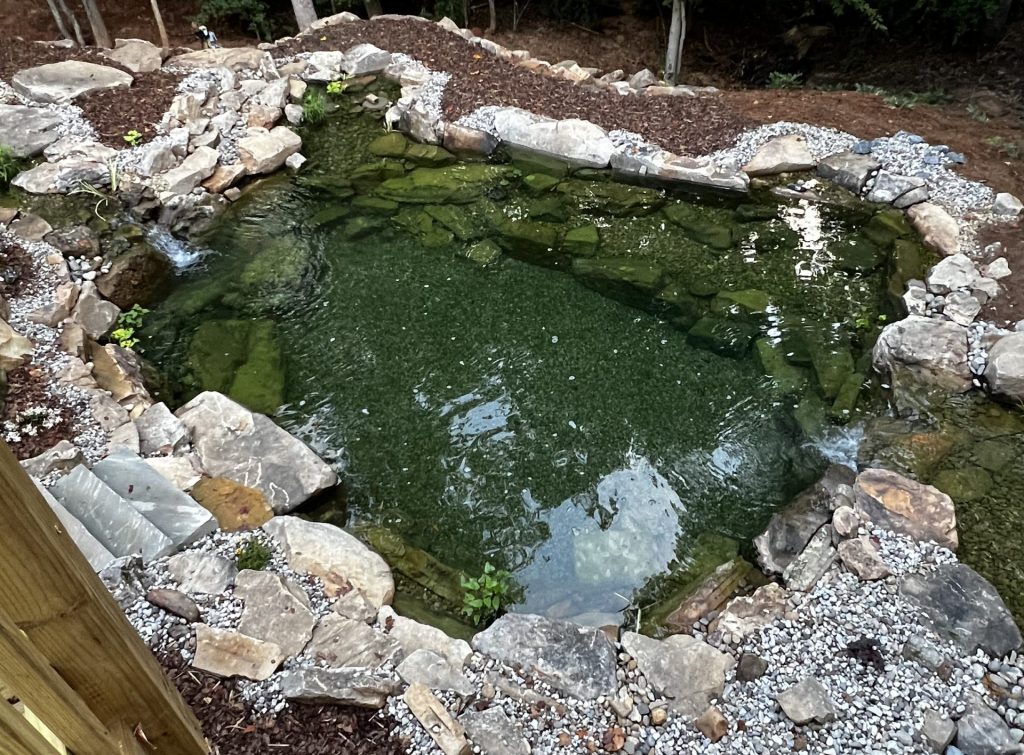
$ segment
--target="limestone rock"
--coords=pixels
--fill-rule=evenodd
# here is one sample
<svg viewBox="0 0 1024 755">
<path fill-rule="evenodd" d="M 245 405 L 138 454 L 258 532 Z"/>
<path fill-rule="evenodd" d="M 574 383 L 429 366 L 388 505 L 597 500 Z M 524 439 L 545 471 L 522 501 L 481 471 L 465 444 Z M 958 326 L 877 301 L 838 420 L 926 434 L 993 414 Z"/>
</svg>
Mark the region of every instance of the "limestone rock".
<svg viewBox="0 0 1024 755">
<path fill-rule="evenodd" d="M 53 230 L 49 223 L 39 216 L 28 212 L 16 213 L 17 219 L 9 221 L 9 230 L 16 236 L 24 240 L 31 241 L 42 241 Z"/>
<path fill-rule="evenodd" d="M 803 136 L 792 134 L 774 138 L 761 147 L 743 169 L 750 176 L 765 176 L 813 169 L 816 165 L 816 161 L 810 153 L 807 147 L 806 140 Z"/>
<path fill-rule="evenodd" d="M 147 602 L 160 608 L 191 623 L 199 622 L 200 614 L 198 607 L 194 601 L 185 594 L 177 590 L 160 588 L 149 590 L 146 595 Z"/>
<path fill-rule="evenodd" d="M 992 209 L 993 214 L 1013 218 L 1018 217 L 1024 210 L 1024 203 L 1014 195 L 1003 192 L 997 194 L 994 201 Z"/>
<path fill-rule="evenodd" d="M 465 734 L 465 730 L 459 722 L 452 718 L 440 701 L 423 684 L 413 684 L 405 692 L 403 699 L 412 713 L 430 735 L 444 755 L 469 755 L 470 746 Z"/>
<path fill-rule="evenodd" d="M 998 257 L 988 264 L 983 271 L 984 276 L 997 281 L 1007 277 L 1011 274 L 1008 261 L 1003 257 Z"/>
<path fill-rule="evenodd" d="M 390 627 L 386 632 L 401 645 L 403 657 L 421 649 L 429 650 L 445 658 L 447 662 L 457 669 L 462 668 L 472 652 L 470 645 L 465 640 L 451 638 L 440 629 L 400 616 L 388 605 L 381 608 L 378 616 L 381 623 Z"/>
<path fill-rule="evenodd" d="M 60 114 L 46 109 L 16 105 L 0 104 L 0 143 L 10 149 L 14 156 L 20 158 L 35 157 L 60 137 L 58 127 L 63 119 Z"/>
<path fill-rule="evenodd" d="M 400 647 L 396 641 L 363 623 L 331 613 L 323 617 L 313 632 L 312 638 L 306 647 L 303 655 L 334 668 L 353 667 L 376 669 L 388 661 L 392 661 L 400 654 Z"/>
<path fill-rule="evenodd" d="M 280 428 L 263 415 L 255 414 L 222 394 L 208 391 L 200 394 L 176 412 L 178 417 L 192 433 L 193 446 L 204 469 L 212 476 L 221 476 L 260 490 L 277 513 L 283 513 L 291 510 L 315 494 L 336 484 L 337 475 L 304 444 Z"/>
<path fill-rule="evenodd" d="M 827 691 L 816 679 L 809 677 L 777 695 L 777 699 L 787 717 L 799 726 L 814 722 L 823 724 L 835 719 L 835 710 Z"/>
<path fill-rule="evenodd" d="M 199 147 L 178 166 L 162 174 L 159 178 L 165 191 L 175 194 L 188 194 L 204 180 L 212 175 L 217 165 L 220 156 L 217 150 L 210 147 Z"/>
<path fill-rule="evenodd" d="M 84 461 L 82 451 L 68 440 L 61 440 L 51 448 L 36 456 L 19 462 L 23 469 L 31 476 L 37 479 L 44 479 L 54 473 L 67 473 Z"/>
<path fill-rule="evenodd" d="M 1019 332 L 1001 337 L 989 351 L 989 360 L 984 374 L 991 390 L 997 395 L 1016 403 L 1024 400 L 1024 333 Z"/>
<path fill-rule="evenodd" d="M 33 194 L 50 194 L 68 192 L 84 182 L 100 187 L 108 185 L 110 181 L 109 169 L 106 163 L 94 160 L 72 158 L 53 163 L 49 162 L 41 163 L 30 169 L 20 173 L 11 181 L 11 185 Z"/>
<path fill-rule="evenodd" d="M 658 694 L 667 697 L 671 710 L 690 718 L 696 718 L 704 712 L 714 697 L 721 695 L 725 681 L 725 673 L 736 663 L 731 656 L 690 635 L 673 635 L 660 641 L 631 632 L 623 632 L 622 647 L 637 660 L 638 667 Z"/>
<path fill-rule="evenodd" d="M 603 129 L 590 122 L 576 119 L 556 120 L 540 117 L 519 108 L 502 108 L 494 114 L 494 129 L 500 141 L 511 146 L 564 160 L 572 167 L 604 168 L 608 166 L 615 147 Z"/>
<path fill-rule="evenodd" d="M 93 375 L 99 387 L 110 393 L 113 399 L 125 405 L 130 404 L 147 407 L 152 404 L 152 399 L 146 387 L 142 373 L 143 368 L 141 360 L 134 352 L 114 344 L 108 344 L 102 347 L 94 346 L 90 352 L 93 363 Z"/>
<path fill-rule="evenodd" d="M 216 168 L 211 176 L 202 183 L 203 187 L 208 191 L 212 193 L 222 193 L 236 184 L 248 173 L 247 167 L 240 163 L 236 163 L 231 165 L 221 165 Z"/>
<path fill-rule="evenodd" d="M 949 496 L 935 488 L 904 477 L 894 472 L 880 469 L 867 469 L 860 473 L 854 486 L 855 510 L 863 518 L 883 527 L 920 540 L 932 540 L 943 546 L 955 551 L 958 545 L 956 513 L 953 502 Z"/>
<path fill-rule="evenodd" d="M 964 655 L 972 655 L 980 648 L 993 657 L 1002 657 L 1011 651 L 1021 647 L 1022 636 L 1006 606 L 992 585 L 967 565 L 959 563 L 941 565 L 927 574 L 913 573 L 904 578 L 900 588 L 901 594 L 923 611 L 938 635 L 952 642 L 963 651 Z"/>
<path fill-rule="evenodd" d="M 501 617 L 485 630 L 477 634 L 471 642 L 474 650 L 509 664 L 518 663 L 553 687 L 581 700 L 593 699 L 601 695 L 613 695 L 617 688 L 615 673 L 616 660 L 615 649 L 601 629 L 585 628 L 569 622 L 554 620 L 535 615 L 508 613 Z"/>
<path fill-rule="evenodd" d="M 926 283 L 929 290 L 936 294 L 946 294 L 961 289 L 968 289 L 981 277 L 972 260 L 964 254 L 960 253 L 947 257 L 931 268 L 926 278 Z"/>
<path fill-rule="evenodd" d="M 1011 736 L 1009 728 L 1000 716 L 975 695 L 971 698 L 966 711 L 957 724 L 956 746 L 963 755 L 1001 755 L 1005 753 L 1020 752 L 1017 740 Z"/>
<path fill-rule="evenodd" d="M 10 371 L 24 364 L 33 353 L 34 347 L 31 341 L 13 329 L 7 322 L 0 320 L 0 371 Z"/>
<path fill-rule="evenodd" d="M 892 574 L 888 567 L 882 559 L 877 549 L 868 537 L 858 537 L 841 542 L 838 547 L 838 555 L 843 564 L 860 579 L 866 581 L 882 579 Z"/>
<path fill-rule="evenodd" d="M 926 710 L 923 723 L 919 733 L 922 739 L 932 753 L 944 753 L 953 740 L 957 733 L 957 725 L 950 719 L 932 710 Z"/>
<path fill-rule="evenodd" d="M 923 179 L 891 173 L 885 170 L 880 170 L 875 178 L 875 183 L 867 195 L 867 201 L 891 204 L 896 207 L 902 209 L 926 200 L 929 195 L 927 184 Z"/>
<path fill-rule="evenodd" d="M 139 434 L 141 452 L 146 455 L 172 455 L 186 447 L 189 441 L 189 430 L 168 408 L 165 403 L 159 402 L 148 407 L 135 421 Z"/>
<path fill-rule="evenodd" d="M 745 638 L 761 628 L 786 615 L 788 607 L 787 603 L 788 597 L 784 589 L 776 583 L 771 582 L 760 587 L 749 596 L 736 597 L 728 603 L 716 620 L 715 629 L 739 639 Z"/>
<path fill-rule="evenodd" d="M 959 239 L 959 224 L 939 205 L 929 202 L 923 202 L 907 209 L 907 216 L 915 229 L 921 236 L 924 244 L 929 248 L 945 256 L 951 256 L 959 253 L 961 247 Z"/>
<path fill-rule="evenodd" d="M 445 125 L 445 129 L 442 141 L 444 148 L 455 154 L 473 154 L 489 156 L 497 148 L 497 140 L 491 133 L 450 123 Z"/>
<path fill-rule="evenodd" d="M 184 551 L 169 558 L 167 564 L 169 574 L 184 592 L 217 595 L 221 594 L 234 584 L 238 569 L 233 562 L 219 556 L 193 551 Z"/>
<path fill-rule="evenodd" d="M 196 650 L 192 666 L 202 671 L 224 677 L 239 676 L 257 681 L 262 681 L 270 677 L 285 659 L 280 647 L 274 644 L 255 639 L 234 631 L 218 629 L 198 623 L 195 627 L 196 637 Z"/>
<path fill-rule="evenodd" d="M 334 612 L 346 618 L 368 624 L 372 624 L 377 619 L 378 609 L 369 602 L 359 590 L 350 590 L 349 592 L 339 596 L 331 607 Z"/>
<path fill-rule="evenodd" d="M 133 81 L 133 76 L 119 69 L 81 61 L 69 60 L 46 64 L 20 71 L 12 77 L 11 84 L 18 93 L 31 100 L 43 103 L 66 103 L 82 95 L 105 90 L 129 88 Z"/>
<path fill-rule="evenodd" d="M 361 43 L 347 50 L 340 64 L 341 69 L 351 76 L 356 76 L 381 73 L 392 61 L 392 54 L 368 43 Z"/>
<path fill-rule="evenodd" d="M 226 68 L 234 72 L 257 69 L 263 61 L 265 53 L 253 47 L 205 49 L 176 56 L 166 62 L 169 67 L 208 69 Z"/>
<path fill-rule="evenodd" d="M 836 552 L 832 544 L 830 528 L 825 524 L 816 532 L 802 552 L 788 565 L 783 573 L 783 579 L 787 588 L 797 591 L 809 591 L 824 574 L 834 561 Z"/>
<path fill-rule="evenodd" d="M 36 482 L 36 486 L 40 494 L 53 511 L 67 535 L 69 536 L 95 572 L 100 572 L 116 561 L 116 557 L 97 539 L 89 531 L 82 522 L 65 509 L 41 483 Z"/>
<path fill-rule="evenodd" d="M 970 389 L 972 377 L 968 364 L 968 345 L 966 328 L 951 322 L 923 316 L 911 315 L 901 321 L 887 325 L 879 336 L 873 351 L 873 363 L 877 371 L 896 380 L 906 375 L 912 382 L 952 393 L 961 393 Z"/>
<path fill-rule="evenodd" d="M 198 463 L 193 453 L 179 456 L 160 456 L 143 459 L 145 462 L 167 479 L 179 489 L 186 492 L 191 490 L 202 478 L 201 470 L 196 468 Z"/>
<path fill-rule="evenodd" d="M 278 126 L 268 131 L 258 132 L 239 140 L 238 144 L 239 156 L 249 175 L 259 175 L 273 172 L 282 166 L 288 157 L 300 150 L 302 143 L 301 138 L 287 127 Z"/>
<path fill-rule="evenodd" d="M 310 608 L 307 594 L 290 579 L 277 574 L 246 569 L 239 572 L 235 580 L 235 596 L 245 602 L 238 629 L 242 634 L 279 645 L 285 657 L 292 657 L 301 652 L 311 638 L 316 619 Z"/>
<path fill-rule="evenodd" d="M 159 70 L 162 64 L 162 56 L 160 48 L 147 41 L 139 39 L 116 39 L 114 49 L 101 51 L 102 55 L 118 63 L 133 73 L 147 73 Z"/>
<path fill-rule="evenodd" d="M 860 525 L 860 519 L 853 507 L 844 505 L 836 509 L 833 514 L 832 523 L 833 529 L 838 536 L 844 538 L 855 536 Z"/>
<path fill-rule="evenodd" d="M 283 697 L 294 702 L 323 705 L 350 705 L 363 708 L 378 709 L 383 708 L 388 698 L 399 691 L 399 685 L 390 675 L 353 668 L 326 669 L 322 668 L 297 668 L 281 673 L 279 680 Z"/>
<path fill-rule="evenodd" d="M 97 340 L 105 336 L 114 326 L 121 311 L 116 305 L 101 298 L 94 283 L 89 280 L 83 284 L 71 321 L 81 326 L 89 337 Z"/>
<path fill-rule="evenodd" d="M 643 89 L 650 86 L 656 86 L 659 82 L 658 77 L 648 69 L 645 68 L 632 75 L 628 80 L 628 84 L 632 89 L 637 90 Z"/>
<path fill-rule="evenodd" d="M 521 725 L 510 718 L 500 706 L 492 706 L 480 712 L 471 707 L 458 718 L 473 744 L 489 755 L 529 755 L 531 750 L 523 734 Z"/>
<path fill-rule="evenodd" d="M 256 529 L 272 519 L 274 515 L 273 511 L 262 492 L 254 488 L 246 486 L 223 477 L 205 478 L 196 481 L 192 490 L 192 495 L 200 504 L 214 515 L 220 528 L 225 531 L 240 531 Z"/>
<path fill-rule="evenodd" d="M 472 695 L 475 688 L 468 678 L 463 675 L 460 670 L 443 657 L 429 650 L 419 649 L 408 655 L 397 667 L 397 674 L 408 684 L 420 683 L 433 690 L 446 691 L 453 691 L 464 697 Z"/>
<path fill-rule="evenodd" d="M 818 175 L 835 183 L 856 194 L 860 194 L 871 174 L 880 168 L 880 163 L 869 156 L 856 154 L 852 152 L 845 152 L 831 155 L 818 163 L 817 170 Z"/>
<path fill-rule="evenodd" d="M 711 705 L 703 714 L 694 721 L 694 725 L 706 738 L 712 742 L 717 742 L 729 733 L 729 722 L 717 707 Z"/>
</svg>

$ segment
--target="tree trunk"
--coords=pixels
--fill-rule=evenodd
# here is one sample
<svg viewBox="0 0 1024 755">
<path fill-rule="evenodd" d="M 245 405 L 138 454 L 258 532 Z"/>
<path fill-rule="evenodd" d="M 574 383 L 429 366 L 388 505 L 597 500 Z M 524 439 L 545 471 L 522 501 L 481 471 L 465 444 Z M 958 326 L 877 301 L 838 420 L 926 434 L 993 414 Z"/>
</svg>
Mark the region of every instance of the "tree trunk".
<svg viewBox="0 0 1024 755">
<path fill-rule="evenodd" d="M 297 24 L 300 32 L 307 30 L 318 18 L 312 0 L 292 0 L 292 3 Z"/>
<path fill-rule="evenodd" d="M 85 43 L 81 28 L 76 16 L 71 11 L 66 4 L 64 0 L 56 0 L 57 7 L 64 15 L 70 19 L 74 32 L 76 41 L 79 46 L 84 46 Z"/>
<path fill-rule="evenodd" d="M 493 34 L 496 30 L 497 24 L 495 0 L 488 0 L 489 14 L 489 20 L 488 33 Z"/>
<path fill-rule="evenodd" d="M 58 28 L 58 33 L 65 39 L 70 39 L 72 38 L 68 31 L 63 19 L 55 4 L 54 0 L 46 0 Z"/>
<path fill-rule="evenodd" d="M 157 25 L 161 41 L 161 46 L 167 50 L 171 47 L 168 35 L 162 18 L 162 14 L 160 10 L 158 0 L 151 0 L 152 11 Z"/>
<path fill-rule="evenodd" d="M 82 0 L 82 4 L 85 10 L 91 29 L 95 46 L 107 48 L 112 48 L 112 42 L 106 27 L 102 16 L 96 4 L 96 0 Z"/>
<path fill-rule="evenodd" d="M 364 0 L 365 9 L 368 17 L 374 17 L 382 14 L 383 12 L 380 0 Z"/>
<path fill-rule="evenodd" d="M 678 83 L 686 32 L 685 0 L 673 0 L 672 15 L 669 33 L 665 67 L 665 81 L 672 86 Z"/>
</svg>

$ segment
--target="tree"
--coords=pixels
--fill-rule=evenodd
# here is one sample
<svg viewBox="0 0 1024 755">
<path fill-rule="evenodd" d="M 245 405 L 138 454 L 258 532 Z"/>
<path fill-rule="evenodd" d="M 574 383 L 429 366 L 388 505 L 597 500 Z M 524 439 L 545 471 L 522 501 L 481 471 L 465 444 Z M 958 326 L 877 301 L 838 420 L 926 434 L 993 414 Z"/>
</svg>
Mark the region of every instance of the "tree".
<svg viewBox="0 0 1024 755">
<path fill-rule="evenodd" d="M 161 41 L 161 46 L 166 49 L 170 48 L 170 41 L 164 24 L 159 6 L 158 0 L 151 0 L 152 11 L 157 25 Z"/>
<path fill-rule="evenodd" d="M 102 16 L 96 4 L 96 0 L 82 0 L 82 4 L 85 10 L 92 32 L 95 45 L 102 47 L 108 48 L 112 47 L 112 42 L 106 27 Z"/>
<path fill-rule="evenodd" d="M 672 14 L 668 40 L 665 67 L 665 81 L 671 85 L 675 85 L 680 74 L 684 44 L 686 35 L 686 13 L 685 0 L 672 0 Z"/>
<path fill-rule="evenodd" d="M 489 14 L 489 25 L 487 31 L 489 34 L 493 34 L 496 30 L 497 26 L 495 0 L 488 0 Z"/>
<path fill-rule="evenodd" d="M 380 15 L 384 12 L 383 11 L 380 0 L 364 0 L 365 9 L 368 17 L 372 17 Z"/>
<path fill-rule="evenodd" d="M 66 39 L 71 39 L 65 21 L 65 17 L 70 20 L 74 33 L 74 39 L 79 46 L 84 46 L 84 40 L 81 29 L 77 19 L 63 0 L 46 0 L 57 25 L 59 33 Z"/>
<path fill-rule="evenodd" d="M 297 24 L 300 32 L 304 31 L 310 27 L 318 18 L 312 0 L 292 0 L 292 4 Z"/>
</svg>

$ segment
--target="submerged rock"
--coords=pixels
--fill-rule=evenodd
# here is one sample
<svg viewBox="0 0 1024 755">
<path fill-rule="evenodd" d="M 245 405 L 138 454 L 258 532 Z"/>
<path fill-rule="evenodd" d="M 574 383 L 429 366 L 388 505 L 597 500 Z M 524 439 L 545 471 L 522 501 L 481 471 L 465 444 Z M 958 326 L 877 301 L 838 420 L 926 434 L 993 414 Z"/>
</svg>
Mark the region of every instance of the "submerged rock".
<svg viewBox="0 0 1024 755">
<path fill-rule="evenodd" d="M 439 205 L 451 203 L 462 204 L 474 202 L 482 197 L 485 189 L 510 176 L 509 168 L 504 166 L 470 163 L 441 168 L 419 168 L 403 175 L 384 179 L 376 189 L 376 194 L 380 197 L 401 203 Z"/>
<path fill-rule="evenodd" d="M 694 346 L 726 357 L 739 358 L 746 354 L 758 330 L 755 324 L 707 316 L 700 319 L 688 332 L 687 341 Z"/>
<path fill-rule="evenodd" d="M 699 209 L 688 203 L 677 203 L 668 205 L 663 210 L 664 214 L 671 222 L 680 227 L 687 236 L 693 240 L 719 250 L 727 250 L 733 247 L 734 236 L 732 227 L 702 213 Z"/>
<path fill-rule="evenodd" d="M 200 390 L 223 392 L 253 411 L 269 414 L 276 412 L 283 402 L 285 375 L 282 355 L 275 324 L 269 320 L 207 320 L 201 324 L 190 342 L 188 353 L 188 365 L 197 380 Z"/>
<path fill-rule="evenodd" d="M 661 288 L 664 277 L 664 271 L 660 266 L 634 257 L 611 257 L 607 258 L 576 258 L 572 264 L 572 271 L 582 282 L 606 295 L 642 309 L 653 309 L 656 295 Z"/>
<path fill-rule="evenodd" d="M 649 214 L 659 208 L 664 202 L 664 197 L 661 191 L 638 187 L 616 182 L 602 182 L 571 179 L 558 184 L 556 191 L 572 199 L 580 210 L 587 213 L 602 215 L 607 214 L 618 217 L 636 217 Z"/>
</svg>

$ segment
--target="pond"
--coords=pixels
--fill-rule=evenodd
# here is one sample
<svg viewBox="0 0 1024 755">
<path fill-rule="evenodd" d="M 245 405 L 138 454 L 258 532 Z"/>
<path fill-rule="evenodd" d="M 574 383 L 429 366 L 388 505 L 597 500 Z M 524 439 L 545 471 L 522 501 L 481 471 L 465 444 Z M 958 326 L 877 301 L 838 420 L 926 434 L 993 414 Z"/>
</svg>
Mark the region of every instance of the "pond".
<svg viewBox="0 0 1024 755">
<path fill-rule="evenodd" d="M 908 277 L 918 277 L 929 260 L 900 217 L 826 195 L 822 203 L 762 188 L 742 200 L 688 196 L 610 182 L 604 174 L 565 175 L 554 165 L 527 158 L 456 163 L 439 148 L 412 146 L 346 100 L 325 125 L 305 132 L 307 165 L 298 176 L 279 176 L 251 187 L 201 242 L 207 254 L 180 276 L 178 284 L 146 322 L 144 350 L 168 378 L 178 402 L 201 390 L 219 390 L 274 417 L 342 471 L 344 494 L 318 504 L 311 514 L 357 528 L 390 557 L 417 554 L 401 585 L 425 585 L 422 571 L 479 573 L 488 562 L 513 572 L 518 609 L 600 623 L 632 604 L 651 602 L 685 577 L 746 547 L 775 511 L 834 461 L 854 462 L 865 417 L 883 415 L 885 403 L 870 377 L 870 345 Z"/>
</svg>

